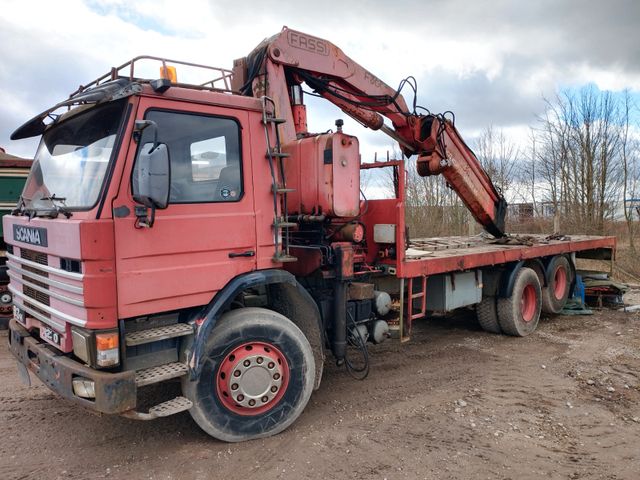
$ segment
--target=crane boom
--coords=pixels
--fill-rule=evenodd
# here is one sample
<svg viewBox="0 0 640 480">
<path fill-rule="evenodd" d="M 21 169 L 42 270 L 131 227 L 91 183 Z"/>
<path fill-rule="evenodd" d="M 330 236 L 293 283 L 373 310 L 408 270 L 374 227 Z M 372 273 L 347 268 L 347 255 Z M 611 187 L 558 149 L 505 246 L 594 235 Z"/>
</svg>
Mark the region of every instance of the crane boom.
<svg viewBox="0 0 640 480">
<path fill-rule="evenodd" d="M 281 125 L 282 138 L 286 141 L 309 135 L 306 129 L 306 109 L 302 102 L 301 84 L 305 83 L 317 94 L 339 107 L 342 111 L 363 125 L 374 130 L 381 130 L 398 142 L 404 154 L 408 156 L 417 155 L 417 170 L 421 176 L 442 174 L 476 219 L 488 232 L 497 237 L 504 236 L 504 220 L 506 212 L 506 202 L 491 180 L 473 152 L 465 143 L 452 121 L 441 115 L 416 113 L 416 106 L 410 111 L 400 91 L 406 83 L 415 88 L 410 79 L 404 80 L 397 89 L 391 87 L 349 57 L 329 41 L 284 27 L 280 33 L 263 41 L 249 56 L 234 62 L 234 76 L 243 94 L 259 97 L 267 94 L 277 105 L 278 115 L 288 121 Z M 391 126 L 385 124 L 384 117 L 390 120 Z"/>
</svg>

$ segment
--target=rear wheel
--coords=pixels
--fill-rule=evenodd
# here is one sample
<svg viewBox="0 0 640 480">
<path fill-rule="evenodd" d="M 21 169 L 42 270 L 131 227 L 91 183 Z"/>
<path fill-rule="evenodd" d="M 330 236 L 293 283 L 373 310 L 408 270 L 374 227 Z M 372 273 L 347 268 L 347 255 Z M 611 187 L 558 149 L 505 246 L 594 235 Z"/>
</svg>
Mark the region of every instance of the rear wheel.
<svg viewBox="0 0 640 480">
<path fill-rule="evenodd" d="M 496 296 L 483 296 L 481 302 L 476 305 L 476 312 L 479 323 L 482 329 L 488 332 L 498 334 L 502 333 L 499 322 L 498 323 Z"/>
<path fill-rule="evenodd" d="M 498 320 L 502 331 L 506 334 L 514 336 L 526 336 L 533 332 L 536 328 L 539 321 L 541 306 L 541 288 L 539 279 L 535 271 L 529 268 L 523 267 L 517 272 L 511 296 L 507 298 L 499 298 L 497 303 L 498 315 Z"/>
<path fill-rule="evenodd" d="M 211 436 L 224 441 L 235 442 L 274 435 L 284 430 L 297 419 L 308 402 L 313 388 L 315 377 L 315 364 L 312 350 L 305 336 L 295 324 L 281 314 L 263 308 L 243 308 L 226 313 L 219 321 L 207 342 L 202 372 L 197 381 L 183 380 L 183 392 L 193 403 L 190 413 L 198 425 Z"/>
<path fill-rule="evenodd" d="M 557 256 L 552 259 L 550 271 L 550 277 L 548 281 L 548 285 L 542 290 L 542 311 L 549 314 L 557 314 L 563 309 L 567 301 L 572 281 L 572 271 L 568 259 L 563 256 Z"/>
</svg>

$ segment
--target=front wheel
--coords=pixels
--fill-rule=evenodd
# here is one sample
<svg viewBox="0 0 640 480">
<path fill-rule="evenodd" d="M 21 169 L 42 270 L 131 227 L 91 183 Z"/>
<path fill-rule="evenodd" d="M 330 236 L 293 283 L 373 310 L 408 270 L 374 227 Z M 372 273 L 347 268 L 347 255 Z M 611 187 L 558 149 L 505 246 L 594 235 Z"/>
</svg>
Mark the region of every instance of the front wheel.
<svg viewBox="0 0 640 480">
<path fill-rule="evenodd" d="M 235 442 L 270 436 L 281 432 L 294 422 L 302 412 L 309 400 L 315 380 L 315 362 L 310 344 L 300 329 L 292 322 L 281 314 L 262 308 L 242 308 L 227 313 L 221 317 L 207 341 L 201 374 L 196 381 L 183 380 L 183 394 L 193 402 L 190 413 L 198 425 L 211 436 L 224 441 Z"/>
</svg>

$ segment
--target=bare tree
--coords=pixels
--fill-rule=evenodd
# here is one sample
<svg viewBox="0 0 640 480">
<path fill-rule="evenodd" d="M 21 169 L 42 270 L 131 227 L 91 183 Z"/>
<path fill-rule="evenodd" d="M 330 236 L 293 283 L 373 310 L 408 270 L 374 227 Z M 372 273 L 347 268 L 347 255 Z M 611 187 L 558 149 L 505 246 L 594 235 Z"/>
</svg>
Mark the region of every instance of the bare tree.
<svg viewBox="0 0 640 480">
<path fill-rule="evenodd" d="M 562 214 L 565 226 L 587 232 L 605 233 L 605 220 L 613 219 L 622 188 L 620 161 L 619 107 L 615 97 L 609 92 L 600 92 L 589 86 L 578 93 L 564 92 L 551 101 L 547 101 L 547 108 L 539 123 L 536 142 L 539 146 L 536 153 L 540 172 L 545 181 L 547 200 L 552 202 L 556 211 Z"/>
<path fill-rule="evenodd" d="M 499 190 L 506 194 L 514 187 L 517 162 L 519 151 L 515 144 L 509 140 L 502 129 L 496 129 L 492 126 L 488 126 L 482 132 L 477 141 L 476 153 L 480 162 L 493 182 Z"/>
<path fill-rule="evenodd" d="M 635 200 L 640 192 L 640 162 L 638 158 L 638 145 L 637 140 L 630 137 L 630 125 L 631 113 L 634 106 L 631 99 L 629 91 L 625 90 L 623 94 L 621 105 L 622 110 L 621 117 L 620 148 L 622 164 L 623 178 L 623 206 L 625 222 L 626 223 L 630 249 L 633 255 L 636 253 L 635 238 L 636 225 L 634 219 L 634 210 L 631 204 L 627 206 L 627 201 Z"/>
<path fill-rule="evenodd" d="M 420 176 L 417 171 L 415 158 L 405 159 L 406 177 L 405 199 L 406 213 L 406 225 L 409 231 L 410 237 L 440 236 L 451 235 L 463 235 L 467 233 L 467 209 L 457 195 L 447 184 L 444 178 L 440 175 L 424 177 Z M 393 169 L 386 168 L 382 170 L 381 187 L 389 197 L 395 196 Z M 402 158 L 402 152 L 394 150 L 389 158 Z"/>
</svg>

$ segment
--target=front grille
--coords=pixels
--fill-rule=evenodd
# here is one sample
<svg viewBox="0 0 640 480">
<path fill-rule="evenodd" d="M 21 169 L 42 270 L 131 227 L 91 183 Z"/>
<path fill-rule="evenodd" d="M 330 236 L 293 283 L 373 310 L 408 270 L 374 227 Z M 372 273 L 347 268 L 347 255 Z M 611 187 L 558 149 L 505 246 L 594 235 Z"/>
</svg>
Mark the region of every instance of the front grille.
<svg viewBox="0 0 640 480">
<path fill-rule="evenodd" d="M 30 303 L 26 302 L 24 303 L 25 307 L 29 308 L 44 316 L 46 318 L 51 318 L 50 314 L 39 308 Z"/>
<path fill-rule="evenodd" d="M 45 305 L 50 306 L 50 296 L 25 285 L 23 285 L 23 293 L 29 297 Z"/>
<path fill-rule="evenodd" d="M 20 254 L 21 258 L 43 265 L 48 266 L 48 254 L 34 251 L 23 248 L 20 248 Z"/>
<path fill-rule="evenodd" d="M 21 248 L 20 253 L 21 258 L 46 266 L 48 265 L 48 254 L 43 253 Z M 23 293 L 27 296 L 45 305 L 50 306 L 50 296 L 23 284 Z M 48 273 L 40 269 L 25 265 L 22 266 L 24 270 L 38 275 L 42 277 L 48 278 Z M 48 290 L 49 286 L 46 284 L 28 276 L 22 274 L 23 280 Z M 40 313 L 44 313 L 38 310 Z"/>
</svg>

